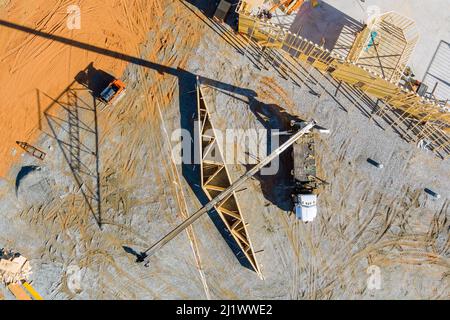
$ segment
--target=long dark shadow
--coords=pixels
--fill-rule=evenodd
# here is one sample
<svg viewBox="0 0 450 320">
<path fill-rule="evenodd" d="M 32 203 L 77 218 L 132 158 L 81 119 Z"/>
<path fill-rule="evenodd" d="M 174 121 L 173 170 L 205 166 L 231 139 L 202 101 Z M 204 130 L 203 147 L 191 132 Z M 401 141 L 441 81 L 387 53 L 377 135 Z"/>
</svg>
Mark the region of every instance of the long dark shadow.
<svg viewBox="0 0 450 320">
<path fill-rule="evenodd" d="M 45 95 L 52 100 L 49 106 L 45 109 L 43 113 L 51 132 L 49 136 L 56 140 L 65 160 L 69 167 L 76 184 L 82 195 L 99 228 L 102 229 L 101 205 L 100 183 L 99 160 L 98 128 L 97 119 L 97 107 L 94 97 L 94 109 L 89 109 L 84 107 L 79 108 L 78 104 L 80 100 L 76 92 L 72 92 L 71 87 L 76 83 L 73 82 L 55 99 Z M 93 128 L 82 128 L 80 125 L 81 121 L 79 112 L 92 113 L 94 119 Z M 94 151 L 82 142 L 80 129 L 84 130 L 87 134 L 94 137 Z M 94 173 L 82 159 L 82 153 L 91 156 L 95 157 L 96 170 Z M 49 113 L 55 106 L 64 111 L 68 119 L 64 120 Z M 93 179 L 94 191 L 90 189 L 87 179 Z M 68 101 L 67 105 L 60 100 L 67 94 Z"/>
</svg>

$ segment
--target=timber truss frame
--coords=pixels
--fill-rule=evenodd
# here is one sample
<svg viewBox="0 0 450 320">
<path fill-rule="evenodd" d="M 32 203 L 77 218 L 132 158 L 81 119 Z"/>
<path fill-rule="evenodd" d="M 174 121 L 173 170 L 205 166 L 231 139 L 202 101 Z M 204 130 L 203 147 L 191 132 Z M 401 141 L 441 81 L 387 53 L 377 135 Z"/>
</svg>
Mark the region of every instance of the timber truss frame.
<svg viewBox="0 0 450 320">
<path fill-rule="evenodd" d="M 409 59 L 413 52 L 419 38 L 415 22 L 414 21 L 395 12 L 387 12 L 372 19 L 368 24 L 358 35 L 347 57 L 350 61 L 354 61 L 360 66 L 365 66 L 397 85 L 400 81 L 404 70 Z"/>
<path fill-rule="evenodd" d="M 199 80 L 197 78 L 197 83 L 198 127 L 199 137 L 198 141 L 200 153 L 201 181 L 201 186 L 210 201 L 231 185 L 232 181 L 224 160 L 205 101 Z M 244 219 L 235 192 L 234 192 L 214 207 L 222 220 L 255 272 L 263 280 L 263 276 L 255 255 L 255 252 L 251 243 L 247 228 L 247 224 Z"/>
</svg>

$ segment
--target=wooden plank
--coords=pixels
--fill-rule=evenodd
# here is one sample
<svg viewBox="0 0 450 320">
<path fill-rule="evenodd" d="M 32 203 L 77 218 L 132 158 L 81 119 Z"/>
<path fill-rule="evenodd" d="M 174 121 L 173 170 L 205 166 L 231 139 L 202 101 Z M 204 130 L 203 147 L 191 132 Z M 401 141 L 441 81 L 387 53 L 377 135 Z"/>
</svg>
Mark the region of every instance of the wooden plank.
<svg viewBox="0 0 450 320">
<path fill-rule="evenodd" d="M 204 182 L 204 185 L 206 185 L 210 184 L 213 179 L 222 171 L 223 168 L 224 170 L 224 166 L 219 166 L 217 171 L 215 172 L 210 176 L 208 178 L 206 182 Z"/>
</svg>

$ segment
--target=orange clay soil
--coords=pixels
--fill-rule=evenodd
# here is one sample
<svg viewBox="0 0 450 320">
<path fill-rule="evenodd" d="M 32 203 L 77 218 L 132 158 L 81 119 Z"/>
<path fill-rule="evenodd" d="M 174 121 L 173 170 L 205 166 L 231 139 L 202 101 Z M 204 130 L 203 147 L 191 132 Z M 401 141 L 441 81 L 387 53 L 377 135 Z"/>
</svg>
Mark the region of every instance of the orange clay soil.
<svg viewBox="0 0 450 320">
<path fill-rule="evenodd" d="M 35 143 L 40 132 L 38 123 L 43 117 L 42 113 L 52 100 L 48 97 L 55 98 L 73 81 L 75 76 L 92 62 L 94 66 L 118 77 L 122 74 L 128 62 L 126 62 L 85 50 L 12 28 L 0 24 L 0 177 L 6 177 L 11 166 L 24 152 L 16 145 L 15 141 L 25 141 L 31 144 Z M 134 56 L 139 56 L 139 45 L 144 41 L 154 17 L 163 14 L 158 0 L 44 0 L 13 0 L 12 2 L 0 1 L 0 20 L 9 22 L 43 32 Z M 81 10 L 81 30 L 71 30 L 67 27 L 68 13 L 68 5 L 77 4 Z"/>
</svg>

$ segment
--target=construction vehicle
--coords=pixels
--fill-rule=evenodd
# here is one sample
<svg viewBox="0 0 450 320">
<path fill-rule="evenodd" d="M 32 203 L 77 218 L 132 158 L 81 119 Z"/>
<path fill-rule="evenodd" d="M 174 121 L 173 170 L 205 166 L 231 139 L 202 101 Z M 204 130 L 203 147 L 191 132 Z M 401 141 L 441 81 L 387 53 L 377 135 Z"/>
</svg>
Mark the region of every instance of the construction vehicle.
<svg viewBox="0 0 450 320">
<path fill-rule="evenodd" d="M 107 104 L 111 104 L 114 100 L 118 100 L 125 92 L 126 88 L 125 84 L 120 80 L 118 79 L 114 79 L 100 94 L 100 100 L 106 103 Z"/>
<path fill-rule="evenodd" d="M 294 166 L 293 172 L 294 188 L 292 195 L 294 206 L 293 210 L 297 218 L 305 222 L 311 222 L 317 217 L 317 190 L 323 181 L 317 178 L 317 169 L 315 153 L 315 133 L 311 132 L 299 138 L 293 145 L 293 150 L 292 155 Z M 302 124 L 294 121 L 291 124 L 294 128 Z"/>
<path fill-rule="evenodd" d="M 263 168 L 296 142 L 299 138 L 308 133 L 316 126 L 316 121 L 311 121 L 311 122 L 299 124 L 300 128 L 301 129 L 296 132 L 282 145 L 273 151 L 272 153 L 262 160 L 256 165 L 215 197 L 203 207 L 189 217 L 156 243 L 145 251 L 141 252 L 137 261 L 142 262 L 148 267 L 149 258 L 158 250 L 179 234 L 206 213 L 218 206 L 242 186 L 242 184 L 251 178 Z"/>
<path fill-rule="evenodd" d="M 20 254 L 9 250 L 0 249 L 0 281 L 4 283 L 11 293 L 19 300 L 44 300 L 32 286 L 28 281 L 28 279 L 32 272 L 30 264 L 27 258 Z"/>
</svg>

